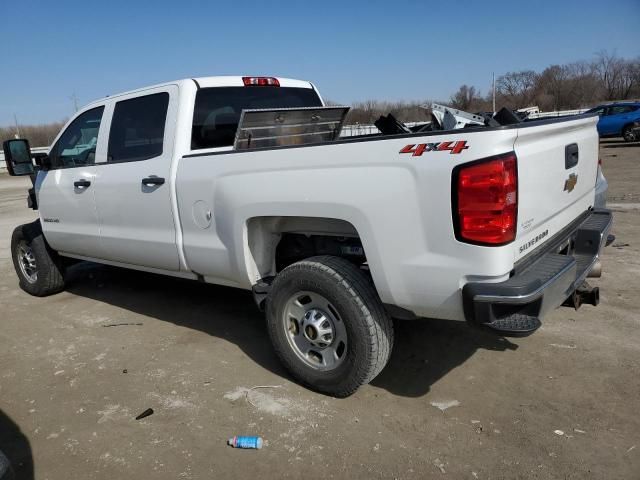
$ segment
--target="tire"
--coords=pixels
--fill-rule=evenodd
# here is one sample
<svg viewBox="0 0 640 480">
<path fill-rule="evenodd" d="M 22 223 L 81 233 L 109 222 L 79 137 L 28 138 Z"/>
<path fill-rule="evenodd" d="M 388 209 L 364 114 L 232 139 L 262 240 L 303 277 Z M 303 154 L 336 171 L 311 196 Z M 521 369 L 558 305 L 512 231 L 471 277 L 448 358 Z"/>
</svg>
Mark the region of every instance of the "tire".
<svg viewBox="0 0 640 480">
<path fill-rule="evenodd" d="M 317 256 L 297 262 L 289 266 L 276 276 L 266 303 L 266 312 L 269 334 L 277 355 L 294 378 L 302 384 L 314 390 L 337 397 L 346 397 L 352 394 L 362 385 L 368 383 L 379 374 L 388 362 L 393 344 L 393 326 L 391 318 L 382 304 L 370 279 L 356 266 L 342 258 L 329 256 Z"/>
<path fill-rule="evenodd" d="M 633 125 L 627 125 L 629 126 L 625 126 L 622 132 L 623 139 L 627 142 L 633 142 L 638 140 L 638 136 L 634 130 L 634 129 Z"/>
<path fill-rule="evenodd" d="M 14 267 L 19 278 L 19 286 L 29 294 L 40 297 L 51 295 L 61 291 L 65 288 L 63 262 L 59 255 L 49 247 L 44 237 L 39 221 L 16 227 L 13 233 L 11 243 L 11 250 Z"/>
</svg>

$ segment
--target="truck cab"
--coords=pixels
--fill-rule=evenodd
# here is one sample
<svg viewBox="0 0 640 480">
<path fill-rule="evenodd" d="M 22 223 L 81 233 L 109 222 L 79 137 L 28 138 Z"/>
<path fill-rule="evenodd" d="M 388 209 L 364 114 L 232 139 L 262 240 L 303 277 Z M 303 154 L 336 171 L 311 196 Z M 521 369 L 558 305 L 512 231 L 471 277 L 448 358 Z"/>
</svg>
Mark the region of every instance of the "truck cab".
<svg viewBox="0 0 640 480">
<path fill-rule="evenodd" d="M 175 170 L 178 158 L 193 151 L 210 152 L 231 150 L 241 110 L 251 108 L 323 106 L 322 100 L 311 83 L 279 78 L 276 84 L 253 89 L 240 77 L 211 77 L 196 79 L 189 79 L 105 98 L 84 107 L 63 129 L 53 143 L 49 155 L 47 169 L 38 175 L 35 188 L 44 229 L 50 246 L 63 255 L 99 259 L 122 264 L 142 265 L 146 268 L 179 272 L 184 265 L 178 246 L 180 236 L 175 193 Z"/>
</svg>

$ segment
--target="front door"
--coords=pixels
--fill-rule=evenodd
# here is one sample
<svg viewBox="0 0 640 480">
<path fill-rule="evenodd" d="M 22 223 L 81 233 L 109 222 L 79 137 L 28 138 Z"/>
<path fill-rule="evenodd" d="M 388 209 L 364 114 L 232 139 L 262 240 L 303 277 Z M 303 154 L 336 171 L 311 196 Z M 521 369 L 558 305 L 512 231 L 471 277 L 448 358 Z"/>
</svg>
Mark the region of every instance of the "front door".
<svg viewBox="0 0 640 480">
<path fill-rule="evenodd" d="M 171 166 L 173 151 L 173 138 L 177 112 L 178 90 L 176 86 L 168 86 L 114 99 L 112 118 L 110 124 L 106 162 L 96 168 L 97 179 L 95 193 L 100 226 L 101 244 L 104 259 L 122 263 L 167 270 L 179 270 L 179 258 L 176 240 L 176 227 L 174 223 L 171 188 Z"/>
<path fill-rule="evenodd" d="M 35 187 L 37 193 L 40 218 L 45 237 L 52 248 L 60 252 L 93 257 L 100 257 L 99 230 L 95 201 L 95 160 L 100 154 L 104 154 L 105 144 L 100 134 L 104 105 L 81 112 L 67 127 L 48 153 L 52 168 L 38 173 Z"/>
</svg>

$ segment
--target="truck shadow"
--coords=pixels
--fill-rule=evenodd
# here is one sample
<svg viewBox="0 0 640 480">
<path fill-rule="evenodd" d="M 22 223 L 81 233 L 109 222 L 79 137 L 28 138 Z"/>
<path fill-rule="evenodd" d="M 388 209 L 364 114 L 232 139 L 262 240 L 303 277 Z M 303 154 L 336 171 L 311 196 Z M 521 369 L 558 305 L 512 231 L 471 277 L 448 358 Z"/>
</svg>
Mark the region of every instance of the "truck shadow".
<svg viewBox="0 0 640 480">
<path fill-rule="evenodd" d="M 236 344 L 244 353 L 261 366 L 284 378 L 290 378 L 272 350 L 263 315 L 256 307 L 250 292 L 233 288 L 205 284 L 142 272 L 82 262 L 70 269 L 67 291 L 76 295 L 88 298 L 166 322 L 201 331 Z M 432 319 L 396 321 L 396 341 L 393 355 L 388 365 L 372 384 L 399 396 L 418 397 L 428 393 L 432 384 L 468 359 L 479 349 L 503 351 L 517 349 L 516 345 L 499 336 L 471 328 L 463 322 Z"/>
<path fill-rule="evenodd" d="M 4 459 L 0 458 L 0 479 L 5 480 L 20 480 L 18 479 L 30 480 L 34 478 L 34 469 L 32 451 L 29 441 L 20 428 L 14 421 L 0 409 L 0 457 L 4 455 L 9 462 L 10 466 L 4 464 Z"/>
<path fill-rule="evenodd" d="M 465 322 L 426 318 L 418 320 L 395 321 L 395 341 L 394 350 L 388 365 L 377 378 L 372 381 L 372 385 L 383 388 L 396 395 L 408 397 L 420 397 L 429 392 L 431 386 L 453 369 L 461 365 L 479 350 L 488 350 L 497 351 L 516 350 L 518 346 L 502 336 L 469 326 Z"/>
</svg>

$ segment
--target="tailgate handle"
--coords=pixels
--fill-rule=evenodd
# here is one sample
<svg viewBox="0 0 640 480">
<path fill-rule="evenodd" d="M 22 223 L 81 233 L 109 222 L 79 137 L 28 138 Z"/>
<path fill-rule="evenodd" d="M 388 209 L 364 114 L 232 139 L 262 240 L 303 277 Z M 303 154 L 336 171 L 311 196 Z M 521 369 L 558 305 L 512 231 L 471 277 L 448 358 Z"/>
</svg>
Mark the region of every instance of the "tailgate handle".
<svg viewBox="0 0 640 480">
<path fill-rule="evenodd" d="M 575 143 L 565 146 L 565 169 L 569 169 L 575 167 L 578 163 L 579 156 L 578 149 L 578 145 Z"/>
</svg>

